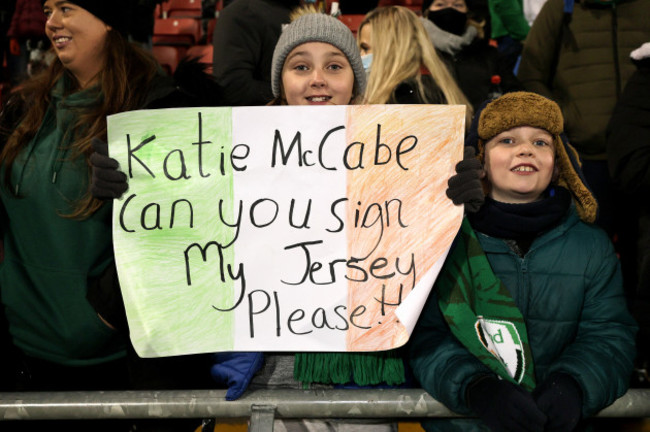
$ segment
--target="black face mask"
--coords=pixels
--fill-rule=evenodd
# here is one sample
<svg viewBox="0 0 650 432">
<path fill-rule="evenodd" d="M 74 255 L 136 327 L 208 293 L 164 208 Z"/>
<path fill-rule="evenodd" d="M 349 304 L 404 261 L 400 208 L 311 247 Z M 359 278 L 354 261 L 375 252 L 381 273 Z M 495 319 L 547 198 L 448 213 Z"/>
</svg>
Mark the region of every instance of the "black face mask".
<svg viewBox="0 0 650 432">
<path fill-rule="evenodd" d="M 465 33 L 467 22 L 467 13 L 463 13 L 452 7 L 448 7 L 435 11 L 429 11 L 427 16 L 429 20 L 442 30 L 459 36 Z"/>
</svg>

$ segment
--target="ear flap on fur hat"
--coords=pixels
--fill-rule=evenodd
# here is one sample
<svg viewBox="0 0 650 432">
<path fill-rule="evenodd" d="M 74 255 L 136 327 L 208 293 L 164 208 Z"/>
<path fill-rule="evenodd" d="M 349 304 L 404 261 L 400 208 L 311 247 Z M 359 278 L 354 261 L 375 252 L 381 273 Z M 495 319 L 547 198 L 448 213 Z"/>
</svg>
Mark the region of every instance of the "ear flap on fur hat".
<svg viewBox="0 0 650 432">
<path fill-rule="evenodd" d="M 594 223 L 598 213 L 598 205 L 596 200 L 588 187 L 581 169 L 581 164 L 578 153 L 573 146 L 569 144 L 567 136 L 563 133 L 555 137 L 556 147 L 556 162 L 559 172 L 559 176 L 557 184 L 569 190 L 573 196 L 577 211 L 581 219 L 590 223 Z"/>
<path fill-rule="evenodd" d="M 598 208 L 597 202 L 588 187 L 581 169 L 581 164 L 577 151 L 569 144 L 567 136 L 563 133 L 563 117 L 559 106 L 551 100 L 535 93 L 525 92 L 510 92 L 494 100 L 485 101 L 478 110 L 466 137 L 465 145 L 475 147 L 477 151 L 477 156 L 483 163 L 485 143 L 500 133 L 513 128 L 523 126 L 529 126 L 547 130 L 554 138 L 556 157 L 556 167 L 559 174 L 556 184 L 570 190 L 580 218 L 586 222 L 593 223 L 596 219 Z"/>
</svg>

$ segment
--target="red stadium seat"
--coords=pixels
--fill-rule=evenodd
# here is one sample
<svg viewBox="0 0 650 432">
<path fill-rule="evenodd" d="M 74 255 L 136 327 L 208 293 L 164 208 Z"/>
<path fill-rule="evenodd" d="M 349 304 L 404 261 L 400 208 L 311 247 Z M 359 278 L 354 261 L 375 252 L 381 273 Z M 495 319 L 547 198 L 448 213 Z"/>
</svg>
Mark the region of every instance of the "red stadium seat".
<svg viewBox="0 0 650 432">
<path fill-rule="evenodd" d="M 155 17 L 158 18 L 166 18 L 168 17 L 168 13 L 169 5 L 168 1 L 164 1 L 161 3 L 157 4 L 156 9 L 156 13 Z"/>
<path fill-rule="evenodd" d="M 154 45 L 179 45 L 188 47 L 197 44 L 201 37 L 201 24 L 200 20 L 191 18 L 163 18 L 155 20 L 152 41 Z"/>
<path fill-rule="evenodd" d="M 361 14 L 344 14 L 339 16 L 339 18 L 352 32 L 355 36 L 363 19 L 365 15 Z"/>
<path fill-rule="evenodd" d="M 168 13 L 168 17 L 183 17 L 202 18 L 202 4 L 201 0 L 168 0 L 167 4 Z"/>
</svg>

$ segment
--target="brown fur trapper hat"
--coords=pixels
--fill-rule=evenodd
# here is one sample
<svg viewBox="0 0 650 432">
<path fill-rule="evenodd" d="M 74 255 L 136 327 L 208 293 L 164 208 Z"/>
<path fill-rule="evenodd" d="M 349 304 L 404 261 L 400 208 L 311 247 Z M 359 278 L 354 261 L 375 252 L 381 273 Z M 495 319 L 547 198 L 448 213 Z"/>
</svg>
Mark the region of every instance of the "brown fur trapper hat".
<svg viewBox="0 0 650 432">
<path fill-rule="evenodd" d="M 543 96 L 529 92 L 510 92 L 488 103 L 474 118 L 479 120 L 477 126 L 479 158 L 483 161 L 484 147 L 485 143 L 495 136 L 505 131 L 516 127 L 527 126 L 543 129 L 553 135 L 556 153 L 555 160 L 558 176 L 554 183 L 569 190 L 573 197 L 579 216 L 585 221 L 591 223 L 595 221 L 598 207 L 595 199 L 586 184 L 582 171 L 577 151 L 570 145 L 563 131 L 563 118 L 561 110 L 555 102 Z"/>
</svg>

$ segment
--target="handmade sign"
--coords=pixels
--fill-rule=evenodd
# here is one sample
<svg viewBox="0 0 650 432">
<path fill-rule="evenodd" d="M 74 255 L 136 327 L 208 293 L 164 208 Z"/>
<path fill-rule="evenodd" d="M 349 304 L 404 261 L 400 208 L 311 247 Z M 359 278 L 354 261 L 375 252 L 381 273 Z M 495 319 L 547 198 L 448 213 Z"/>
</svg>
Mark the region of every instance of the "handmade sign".
<svg viewBox="0 0 650 432">
<path fill-rule="evenodd" d="M 142 358 L 222 351 L 374 351 L 402 346 L 408 339 L 461 222 L 463 209 L 446 198 L 447 181 L 462 156 L 465 108 L 460 106 L 426 105 L 369 105 L 365 106 L 192 108 L 133 111 L 108 117 L 109 152 L 128 176 L 129 190 L 114 205 L 114 250 L 133 345 Z"/>
</svg>

